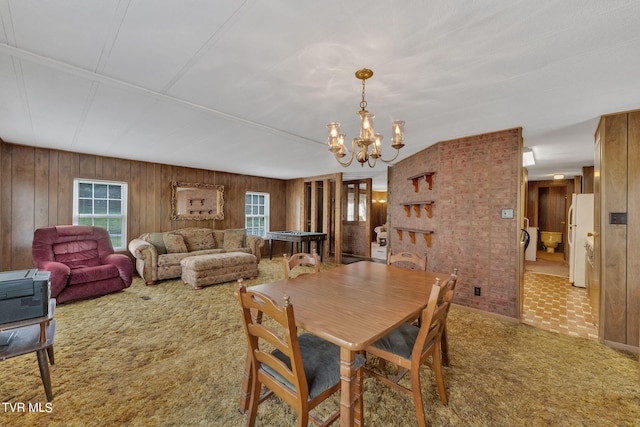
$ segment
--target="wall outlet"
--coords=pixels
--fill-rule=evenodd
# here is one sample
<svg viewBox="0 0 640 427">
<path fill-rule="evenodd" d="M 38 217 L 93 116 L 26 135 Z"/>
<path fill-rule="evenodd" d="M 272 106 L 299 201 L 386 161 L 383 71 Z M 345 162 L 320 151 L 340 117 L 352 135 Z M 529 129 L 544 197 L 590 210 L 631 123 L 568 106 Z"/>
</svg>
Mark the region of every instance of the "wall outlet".
<svg viewBox="0 0 640 427">
<path fill-rule="evenodd" d="M 474 295 L 477 296 L 481 296 L 481 288 L 479 287 L 474 287 Z"/>
</svg>

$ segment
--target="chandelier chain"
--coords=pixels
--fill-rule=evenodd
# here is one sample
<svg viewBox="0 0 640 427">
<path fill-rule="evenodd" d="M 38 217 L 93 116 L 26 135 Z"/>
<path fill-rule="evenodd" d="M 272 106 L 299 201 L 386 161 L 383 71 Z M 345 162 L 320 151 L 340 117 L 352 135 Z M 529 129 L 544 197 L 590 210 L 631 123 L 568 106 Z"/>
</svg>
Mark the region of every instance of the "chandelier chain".
<svg viewBox="0 0 640 427">
<path fill-rule="evenodd" d="M 367 103 L 365 100 L 365 84 L 366 80 L 364 79 L 362 79 L 362 100 L 360 104 L 361 109 L 362 111 L 366 111 Z"/>
</svg>

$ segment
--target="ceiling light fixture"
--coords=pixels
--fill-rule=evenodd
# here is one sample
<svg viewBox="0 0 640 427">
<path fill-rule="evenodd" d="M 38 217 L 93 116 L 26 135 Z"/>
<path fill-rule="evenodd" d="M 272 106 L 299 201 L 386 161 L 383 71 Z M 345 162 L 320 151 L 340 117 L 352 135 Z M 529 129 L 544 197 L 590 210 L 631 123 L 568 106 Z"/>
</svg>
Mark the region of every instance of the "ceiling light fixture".
<svg viewBox="0 0 640 427">
<path fill-rule="evenodd" d="M 535 159 L 534 154 L 531 148 L 525 147 L 523 149 L 523 167 L 531 166 L 535 165 Z"/>
<path fill-rule="evenodd" d="M 564 179 L 565 176 L 562 174 L 556 174 L 553 176 L 554 180 L 557 180 Z"/>
<path fill-rule="evenodd" d="M 393 158 L 386 160 L 382 158 L 382 143 L 383 135 L 374 133 L 373 120 L 375 116 L 366 110 L 367 103 L 365 100 L 365 84 L 366 80 L 373 76 L 373 71 L 369 69 L 364 68 L 355 72 L 355 76 L 362 81 L 362 100 L 360 104 L 361 110 L 356 113 L 361 117 L 360 136 L 352 139 L 351 153 L 348 161 L 344 163 L 341 159 L 347 155 L 347 150 L 344 144 L 345 134 L 341 132 L 339 123 L 331 123 L 327 125 L 329 129 L 328 140 L 329 150 L 334 153 L 336 159 L 341 165 L 346 167 L 350 165 L 355 157 L 362 167 L 366 163 L 373 168 L 378 159 L 386 163 L 394 161 L 399 156 L 399 151 L 404 145 L 404 121 L 398 120 L 392 122 L 392 143 L 391 147 L 397 150 Z"/>
</svg>

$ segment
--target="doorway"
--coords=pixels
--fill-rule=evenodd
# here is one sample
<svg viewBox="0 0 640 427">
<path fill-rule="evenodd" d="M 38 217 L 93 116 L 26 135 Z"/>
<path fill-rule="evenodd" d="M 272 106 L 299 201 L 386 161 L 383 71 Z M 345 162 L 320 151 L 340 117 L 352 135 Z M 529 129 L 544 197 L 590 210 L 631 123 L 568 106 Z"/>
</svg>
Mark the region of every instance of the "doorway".
<svg viewBox="0 0 640 427">
<path fill-rule="evenodd" d="M 553 261 L 562 262 L 568 259 L 566 248 L 568 247 L 566 241 L 568 234 L 567 221 L 568 203 L 567 185 L 559 186 L 538 186 L 538 210 L 537 214 L 539 231 L 538 235 L 541 236 L 544 231 L 562 233 L 561 240 L 552 252 L 547 251 L 541 237 L 537 241 L 539 251 L 544 251 L 543 258 Z"/>
<path fill-rule="evenodd" d="M 363 179 L 365 180 L 344 181 L 342 193 L 343 214 L 342 223 L 342 251 L 343 255 L 365 258 L 371 258 L 371 219 L 372 179 Z"/>
<path fill-rule="evenodd" d="M 568 211 L 575 184 L 573 180 L 550 180 L 546 181 L 528 181 L 527 186 L 527 202 L 524 215 L 529 219 L 530 226 L 539 228 L 537 241 L 529 243 L 536 245 L 536 261 L 525 260 L 523 294 L 523 310 L 521 320 L 525 323 L 544 329 L 590 339 L 597 339 L 597 330 L 586 290 L 574 287 L 569 281 L 569 247 L 567 243 L 568 229 Z M 552 253 L 545 249 L 541 236 L 541 231 L 562 231 L 562 241 Z"/>
</svg>

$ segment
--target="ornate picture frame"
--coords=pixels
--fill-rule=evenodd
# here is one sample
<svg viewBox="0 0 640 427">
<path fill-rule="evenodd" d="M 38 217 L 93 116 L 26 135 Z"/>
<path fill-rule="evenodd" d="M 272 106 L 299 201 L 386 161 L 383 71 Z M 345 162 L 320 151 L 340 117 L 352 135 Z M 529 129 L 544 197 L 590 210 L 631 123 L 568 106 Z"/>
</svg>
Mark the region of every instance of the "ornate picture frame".
<svg viewBox="0 0 640 427">
<path fill-rule="evenodd" d="M 224 186 L 220 185 L 210 184 L 176 181 L 171 183 L 171 220 L 220 220 L 224 219 Z"/>
</svg>

